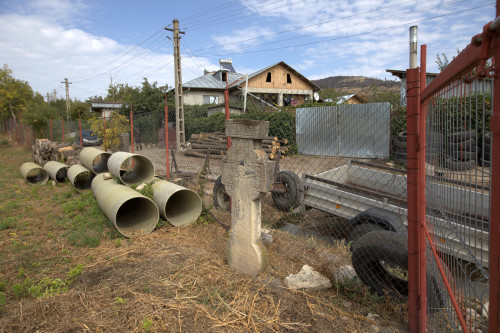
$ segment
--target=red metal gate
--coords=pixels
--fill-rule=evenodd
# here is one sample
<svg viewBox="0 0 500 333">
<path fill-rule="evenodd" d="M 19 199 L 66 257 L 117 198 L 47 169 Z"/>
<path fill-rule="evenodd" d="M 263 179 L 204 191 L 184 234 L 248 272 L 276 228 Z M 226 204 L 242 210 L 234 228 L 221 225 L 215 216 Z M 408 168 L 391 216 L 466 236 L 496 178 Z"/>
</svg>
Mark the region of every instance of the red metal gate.
<svg viewBox="0 0 500 333">
<path fill-rule="evenodd" d="M 498 81 L 498 70 L 495 65 L 500 62 L 500 1 L 497 1 L 497 19 L 485 25 L 482 33 L 472 38 L 471 44 L 452 61 L 429 86 L 425 88 L 425 46 L 422 47 L 421 68 L 407 70 L 408 235 L 409 314 L 409 324 L 411 332 L 437 331 L 500 332 L 500 322 L 498 305 L 500 292 L 500 165 L 500 85 Z"/>
</svg>

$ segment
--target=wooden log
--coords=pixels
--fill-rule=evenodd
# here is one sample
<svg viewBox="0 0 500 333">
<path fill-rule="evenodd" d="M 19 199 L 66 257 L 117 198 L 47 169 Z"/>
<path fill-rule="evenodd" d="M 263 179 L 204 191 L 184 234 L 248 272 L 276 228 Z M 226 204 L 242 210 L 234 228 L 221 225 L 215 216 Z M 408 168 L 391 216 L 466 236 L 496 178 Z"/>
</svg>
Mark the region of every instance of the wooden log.
<svg viewBox="0 0 500 333">
<path fill-rule="evenodd" d="M 226 150 L 222 150 L 206 149 L 191 149 L 191 151 L 193 151 L 206 154 L 209 152 L 212 155 L 224 155 L 226 154 Z"/>
<path fill-rule="evenodd" d="M 191 150 L 193 149 L 188 149 L 182 152 L 185 156 L 189 156 L 196 157 L 206 158 L 206 153 L 201 153 Z M 219 159 L 221 159 L 225 156 L 221 155 L 210 155 L 210 158 Z"/>
<path fill-rule="evenodd" d="M 213 144 L 205 144 L 191 143 L 191 148 L 196 149 L 207 149 L 222 150 L 226 150 L 227 148 L 227 146 L 218 144 L 217 145 Z"/>
</svg>

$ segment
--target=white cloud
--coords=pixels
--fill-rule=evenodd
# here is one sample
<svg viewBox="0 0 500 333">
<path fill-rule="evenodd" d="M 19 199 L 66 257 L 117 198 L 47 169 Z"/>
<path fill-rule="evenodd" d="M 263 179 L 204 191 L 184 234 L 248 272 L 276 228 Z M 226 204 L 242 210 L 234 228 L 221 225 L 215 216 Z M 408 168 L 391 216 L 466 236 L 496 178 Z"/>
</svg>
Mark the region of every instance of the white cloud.
<svg viewBox="0 0 500 333">
<path fill-rule="evenodd" d="M 217 44 L 222 45 L 222 48 L 227 51 L 237 51 L 243 48 L 248 48 L 248 46 L 255 46 L 259 44 L 259 39 L 256 38 L 267 35 L 272 34 L 274 31 L 268 28 L 258 27 L 252 26 L 247 28 L 239 30 L 233 31 L 230 35 L 222 36 L 211 36 L 212 40 L 214 40 Z"/>
</svg>

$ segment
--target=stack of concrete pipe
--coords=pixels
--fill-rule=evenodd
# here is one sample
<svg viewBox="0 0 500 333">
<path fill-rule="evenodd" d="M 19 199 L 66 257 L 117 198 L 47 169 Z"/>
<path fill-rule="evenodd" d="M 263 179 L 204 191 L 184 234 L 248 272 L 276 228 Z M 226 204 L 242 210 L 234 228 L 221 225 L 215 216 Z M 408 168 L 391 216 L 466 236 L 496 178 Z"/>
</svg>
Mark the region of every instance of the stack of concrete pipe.
<svg viewBox="0 0 500 333">
<path fill-rule="evenodd" d="M 107 217 L 121 234 L 130 238 L 150 233 L 154 230 L 160 216 L 175 226 L 187 225 L 195 221 L 202 212 L 202 203 L 200 198 L 194 191 L 153 176 L 155 172 L 153 163 L 146 156 L 124 152 L 119 152 L 111 154 L 96 148 L 90 147 L 82 150 L 80 154 L 80 159 L 83 165 L 77 164 L 70 168 L 65 164 L 55 161 L 47 162 L 43 168 L 32 162 L 25 163 L 21 167 L 21 173 L 27 182 L 31 184 L 42 184 L 47 182 L 49 175 L 55 182 L 63 182 L 68 178 L 72 185 L 79 191 L 91 188 L 101 209 Z M 154 195 L 152 200 L 129 187 L 143 183 L 152 183 Z M 109 172 L 120 180 L 124 185 L 118 183 L 106 172 Z"/>
</svg>

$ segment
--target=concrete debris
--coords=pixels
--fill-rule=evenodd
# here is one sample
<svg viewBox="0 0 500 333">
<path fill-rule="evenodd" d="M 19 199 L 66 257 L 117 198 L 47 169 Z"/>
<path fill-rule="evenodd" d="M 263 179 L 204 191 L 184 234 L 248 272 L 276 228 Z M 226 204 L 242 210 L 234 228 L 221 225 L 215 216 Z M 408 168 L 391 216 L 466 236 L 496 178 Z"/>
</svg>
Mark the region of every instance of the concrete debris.
<svg viewBox="0 0 500 333">
<path fill-rule="evenodd" d="M 270 230 L 265 229 L 261 229 L 262 233 L 262 241 L 266 247 L 271 245 L 273 241 L 273 237 Z"/>
<path fill-rule="evenodd" d="M 356 279 L 357 281 L 357 275 L 353 267 L 349 265 L 343 265 L 345 266 L 341 266 L 338 270 L 334 272 L 334 276 L 336 283 L 342 284 L 341 283 L 351 282 Z"/>
<path fill-rule="evenodd" d="M 287 287 L 291 289 L 298 290 L 311 291 L 315 291 L 328 289 L 332 287 L 330 280 L 322 275 L 316 271 L 309 265 L 304 265 L 301 270 L 298 274 L 292 274 L 285 278 L 284 282 Z"/>
</svg>

